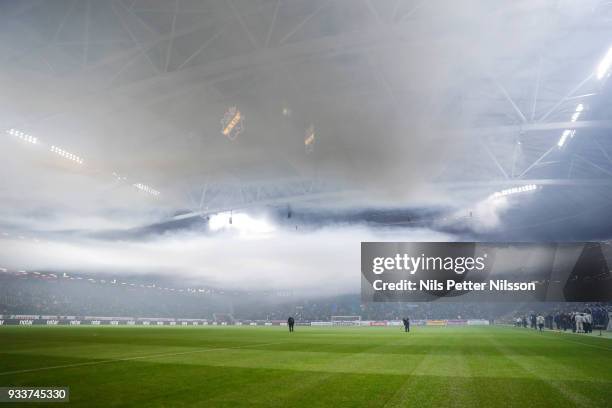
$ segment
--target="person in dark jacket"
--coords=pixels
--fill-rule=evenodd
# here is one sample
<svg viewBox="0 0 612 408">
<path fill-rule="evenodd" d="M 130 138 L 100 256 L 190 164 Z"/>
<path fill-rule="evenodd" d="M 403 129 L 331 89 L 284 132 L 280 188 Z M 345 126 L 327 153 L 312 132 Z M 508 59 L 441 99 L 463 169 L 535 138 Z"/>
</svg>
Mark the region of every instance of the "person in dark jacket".
<svg viewBox="0 0 612 408">
<path fill-rule="evenodd" d="M 294 318 L 290 316 L 287 321 L 287 323 L 289 328 L 289 332 L 293 332 L 294 330 L 294 326 L 295 322 Z"/>
<path fill-rule="evenodd" d="M 403 325 L 404 323 L 405 332 L 409 332 L 410 330 L 410 322 L 409 318 L 404 318 L 403 320 L 402 318 Z"/>
</svg>

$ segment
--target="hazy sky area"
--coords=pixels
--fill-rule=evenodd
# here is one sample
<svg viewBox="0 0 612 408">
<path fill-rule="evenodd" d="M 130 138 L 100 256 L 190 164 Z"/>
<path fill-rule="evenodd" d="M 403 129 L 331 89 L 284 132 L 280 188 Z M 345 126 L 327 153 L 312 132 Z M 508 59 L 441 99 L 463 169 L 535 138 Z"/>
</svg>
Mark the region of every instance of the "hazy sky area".
<svg viewBox="0 0 612 408">
<path fill-rule="evenodd" d="M 464 1 L 235 0 L 231 2 L 178 0 L 176 9 L 166 1 L 106 0 L 93 1 L 2 2 L 0 15 L 0 268 L 98 274 L 163 275 L 188 282 L 238 289 L 288 289 L 334 293 L 356 292 L 359 287 L 359 250 L 361 241 L 556 240 L 601 240 L 612 236 L 611 206 L 612 142 L 609 138 L 610 87 L 597 68 L 611 46 L 610 7 L 596 0 Z M 243 131 L 232 140 L 222 134 L 224 114 L 232 107 L 240 109 Z M 569 123 L 586 123 L 559 147 L 560 136 Z M 311 126 L 315 134 L 313 147 L 303 144 Z"/>
</svg>

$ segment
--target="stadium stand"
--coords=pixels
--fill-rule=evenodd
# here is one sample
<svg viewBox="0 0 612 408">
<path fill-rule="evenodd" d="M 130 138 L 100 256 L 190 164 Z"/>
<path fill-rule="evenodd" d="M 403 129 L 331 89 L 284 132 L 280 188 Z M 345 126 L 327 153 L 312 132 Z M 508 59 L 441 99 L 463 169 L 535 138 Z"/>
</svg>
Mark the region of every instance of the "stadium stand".
<svg viewBox="0 0 612 408">
<path fill-rule="evenodd" d="M 378 321 L 397 321 L 406 316 L 414 320 L 437 320 L 460 321 L 467 319 L 474 319 L 499 323 L 516 324 L 516 317 L 542 314 L 547 317 L 546 327 L 552 328 L 558 314 L 590 311 L 594 323 L 601 321 L 612 308 L 609 304 L 589 303 L 528 303 L 518 304 L 496 303 L 448 303 L 444 302 L 402 303 L 376 303 L 362 304 L 358 295 L 346 295 L 329 298 L 305 298 L 282 296 L 263 296 L 259 293 L 203 292 L 182 289 L 164 290 L 161 284 L 126 283 L 102 284 L 86 279 L 42 278 L 38 275 L 14 274 L 2 273 L 0 277 L 0 315 L 78 316 L 117 316 L 133 318 L 170 319 L 200 319 L 223 324 L 233 324 L 237 321 L 254 322 L 283 322 L 290 315 L 295 317 L 296 322 L 331 321 L 333 316 L 351 316 L 351 320 Z"/>
</svg>

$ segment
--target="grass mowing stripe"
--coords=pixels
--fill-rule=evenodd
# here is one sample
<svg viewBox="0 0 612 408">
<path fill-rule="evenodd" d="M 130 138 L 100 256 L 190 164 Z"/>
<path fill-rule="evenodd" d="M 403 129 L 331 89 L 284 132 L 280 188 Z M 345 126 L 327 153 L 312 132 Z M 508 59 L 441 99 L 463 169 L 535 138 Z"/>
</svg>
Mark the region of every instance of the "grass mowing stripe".
<svg viewBox="0 0 612 408">
<path fill-rule="evenodd" d="M 412 374 L 423 365 L 427 355 L 423 354 L 419 362 L 419 364 L 415 365 L 410 374 L 407 375 L 405 380 L 393 395 L 392 394 L 385 403 L 384 407 L 395 407 L 404 406 L 405 403 L 410 395 L 412 389 L 410 386 L 414 380 L 415 377 Z"/>
<path fill-rule="evenodd" d="M 566 342 L 578 344 L 589 347 L 600 349 L 608 351 L 612 351 L 612 347 L 608 347 L 600 346 L 583 342 L 571 340 L 563 337 L 559 337 L 558 339 Z M 548 332 L 550 335 L 545 336 L 544 338 L 552 339 L 552 332 Z M 561 334 L 563 334 L 562 331 Z"/>
<path fill-rule="evenodd" d="M 159 358 L 175 356 L 189 354 L 206 352 L 224 350 L 241 349 L 256 346 L 265 346 L 274 344 L 278 344 L 281 342 L 276 342 L 274 343 L 263 343 L 252 344 L 244 346 L 228 347 L 213 348 L 193 350 L 181 352 L 167 353 L 128 357 L 116 359 L 111 359 L 88 362 L 69 364 L 28 369 L 3 372 L 0 372 L 0 376 L 19 374 L 32 372 L 66 368 L 70 368 L 103 364 L 152 358 Z"/>
<path fill-rule="evenodd" d="M 290 395 L 299 395 L 314 389 L 319 385 L 330 380 L 332 378 L 341 378 L 345 373 L 341 373 L 327 372 L 315 377 L 310 381 L 304 382 L 290 390 L 287 394 Z M 356 355 L 361 354 L 386 347 L 395 340 L 387 340 L 387 342 L 374 347 L 362 348 L 360 350 L 348 354 L 344 353 L 337 353 L 338 357 L 334 361 L 335 364 L 341 364 L 344 362 L 354 359 Z"/>
<path fill-rule="evenodd" d="M 541 332 L 537 330 L 531 329 L 527 329 L 527 330 L 508 325 L 505 325 L 504 328 L 514 331 L 519 329 L 523 333 L 537 333 L 546 334 L 550 338 L 554 335 L 579 336 L 585 339 L 600 339 L 594 341 L 605 340 L 612 340 L 612 338 L 605 336 L 598 336 L 588 335 L 581 333 L 577 333 L 570 331 L 563 331 L 553 330 L 547 329 Z M 560 336 L 554 339 L 560 339 L 565 341 L 574 343 L 590 347 L 597 348 L 609 351 L 612 351 L 612 347 L 599 346 L 585 342 L 572 340 Z"/>
<path fill-rule="evenodd" d="M 486 338 L 490 341 L 508 358 L 508 360 L 517 365 L 537 379 L 561 395 L 567 400 L 578 406 L 585 406 L 583 407 L 593 406 L 592 401 L 586 396 L 575 393 L 573 393 L 565 387 L 563 382 L 555 381 L 549 378 L 545 377 L 533 363 L 529 364 L 527 362 L 532 360 L 518 357 L 495 337 L 491 337 Z"/>
</svg>

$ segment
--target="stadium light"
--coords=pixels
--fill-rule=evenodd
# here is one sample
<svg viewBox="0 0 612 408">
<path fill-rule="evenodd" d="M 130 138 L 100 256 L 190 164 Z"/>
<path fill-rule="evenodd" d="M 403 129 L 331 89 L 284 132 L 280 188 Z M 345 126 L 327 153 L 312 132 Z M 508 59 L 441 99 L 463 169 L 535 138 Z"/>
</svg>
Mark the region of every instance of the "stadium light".
<svg viewBox="0 0 612 408">
<path fill-rule="evenodd" d="M 56 146 L 51 146 L 50 151 L 68 160 L 70 160 L 78 164 L 83 164 L 84 162 L 82 158 L 74 154 L 67 151 Z"/>
<path fill-rule="evenodd" d="M 233 106 L 228 109 L 224 115 L 221 121 L 222 127 L 222 134 L 228 138 L 228 139 L 233 140 L 244 130 L 244 117 L 237 107 Z"/>
<path fill-rule="evenodd" d="M 314 127 L 314 125 L 311 125 L 306 131 L 305 133 L 304 142 L 305 149 L 307 153 L 309 153 L 313 151 L 316 135 Z"/>
<path fill-rule="evenodd" d="M 132 185 L 141 191 L 145 192 L 154 196 L 159 196 L 160 192 L 153 188 L 145 184 L 141 183 L 136 183 Z"/>
<path fill-rule="evenodd" d="M 576 122 L 584 108 L 583 105 L 584 104 L 578 104 L 571 118 L 571 122 Z"/>
<path fill-rule="evenodd" d="M 563 147 L 563 146 L 569 137 L 573 137 L 575 132 L 575 130 L 571 130 L 565 129 L 561 136 L 561 137 L 557 143 L 559 148 Z"/>
<path fill-rule="evenodd" d="M 11 128 L 12 129 L 6 130 L 6 133 L 12 136 L 15 136 L 26 142 L 33 144 L 37 144 L 38 143 L 38 139 L 24 132 Z"/>
<path fill-rule="evenodd" d="M 600 80 L 606 76 L 609 72 L 610 68 L 612 65 L 612 47 L 610 47 L 607 52 L 606 54 L 600 62 L 597 68 L 596 73 L 597 79 Z"/>
<path fill-rule="evenodd" d="M 557 144 L 559 148 L 563 147 L 569 138 L 573 138 L 575 134 L 576 130 L 574 129 L 565 129 L 562 134 Z M 572 123 L 577 121 L 584 109 L 583 104 L 578 104 L 576 107 L 574 112 L 571 117 L 571 121 Z"/>
<path fill-rule="evenodd" d="M 538 187 L 538 186 L 534 184 L 530 184 L 522 186 L 518 187 L 514 187 L 509 189 L 502 190 L 498 192 L 493 193 L 490 197 L 491 198 L 498 198 L 506 196 L 511 195 L 527 192 L 531 191 L 535 191 Z"/>
</svg>

